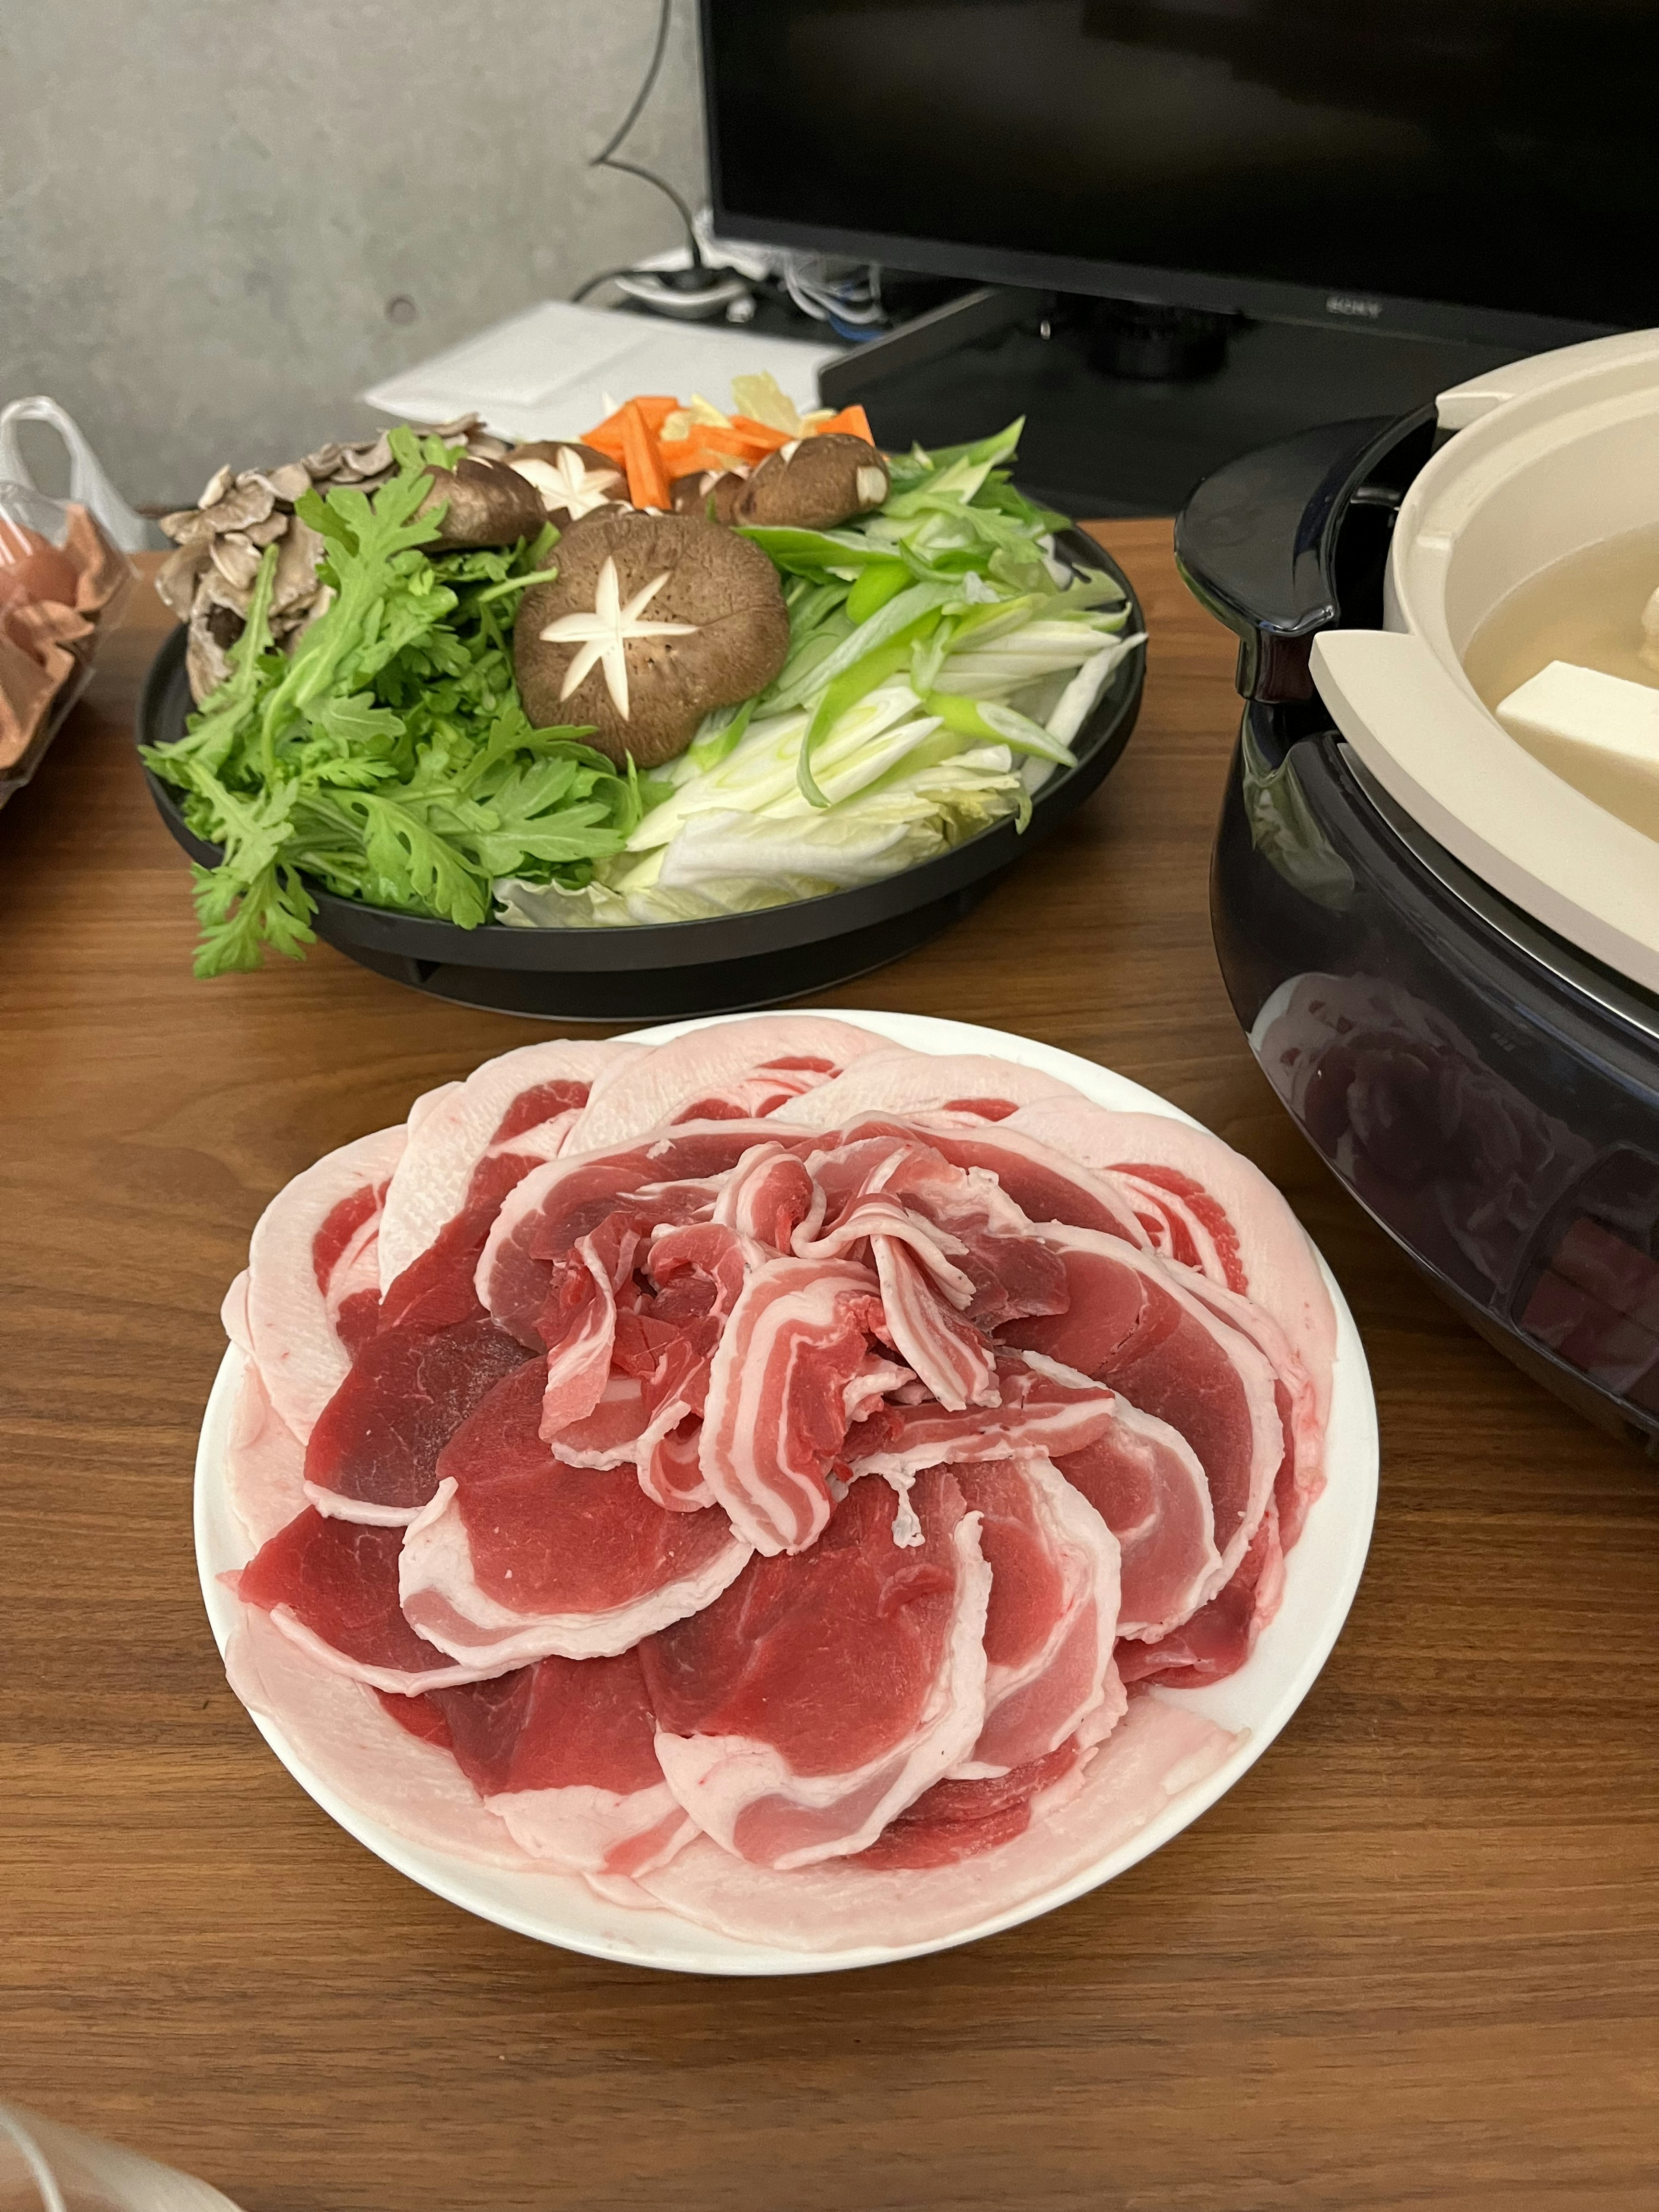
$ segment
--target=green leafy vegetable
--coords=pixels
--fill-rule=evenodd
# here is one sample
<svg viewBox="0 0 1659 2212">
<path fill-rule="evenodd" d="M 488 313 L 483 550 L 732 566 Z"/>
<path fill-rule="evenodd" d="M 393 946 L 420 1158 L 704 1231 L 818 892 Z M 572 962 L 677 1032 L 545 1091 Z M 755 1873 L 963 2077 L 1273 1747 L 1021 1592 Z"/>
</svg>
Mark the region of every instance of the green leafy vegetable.
<svg viewBox="0 0 1659 2212">
<path fill-rule="evenodd" d="M 313 940 L 312 884 L 363 902 L 475 927 L 490 918 L 493 882 L 503 877 L 578 890 L 599 862 L 619 854 L 663 787 L 624 773 L 580 741 L 586 730 L 532 728 L 512 681 L 511 622 L 518 592 L 550 570 L 551 526 L 514 547 L 428 555 L 434 516 L 416 514 L 435 467 L 453 458 L 443 443 L 401 428 L 390 434 L 399 471 L 372 497 L 349 487 L 299 501 L 302 518 L 323 536 L 331 602 L 287 659 L 271 648 L 269 617 L 276 550 L 266 551 L 228 678 L 173 745 L 145 749 L 147 764 L 178 791 L 191 830 L 224 851 L 219 866 L 196 872 L 195 898 L 203 934 L 196 967 L 203 975 L 257 966 L 265 948 L 293 957 Z"/>
</svg>

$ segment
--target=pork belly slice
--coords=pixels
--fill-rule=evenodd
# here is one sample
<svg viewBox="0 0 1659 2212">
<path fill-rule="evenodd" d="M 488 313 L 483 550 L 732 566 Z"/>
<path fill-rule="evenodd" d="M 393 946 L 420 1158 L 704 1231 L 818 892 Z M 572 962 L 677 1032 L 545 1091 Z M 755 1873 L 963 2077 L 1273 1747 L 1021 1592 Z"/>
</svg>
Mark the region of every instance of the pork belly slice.
<svg viewBox="0 0 1659 2212">
<path fill-rule="evenodd" d="M 1232 1674 L 1248 1661 L 1261 1632 L 1277 1613 L 1284 1589 L 1284 1549 L 1279 1533 L 1276 1499 L 1270 1499 L 1249 1544 L 1225 1586 L 1171 1632 L 1157 1641 L 1120 1644 L 1119 1665 L 1126 1682 L 1159 1684 L 1179 1689 L 1195 1689 Z"/>
<path fill-rule="evenodd" d="M 305 1447 L 274 1410 L 258 1365 L 246 1358 L 233 1401 L 225 1468 L 225 1493 L 247 1543 L 249 1557 L 306 1507 L 303 1483 Z"/>
<path fill-rule="evenodd" d="M 438 1463 L 436 1494 L 407 1531 L 397 1572 L 402 1613 L 412 1631 L 482 1678 L 554 1653 L 574 1660 L 613 1655 L 716 1599 L 744 1569 L 750 1552 L 718 1507 L 696 1512 L 668 1512 L 643 1495 L 633 1467 L 579 1468 L 562 1463 L 538 1433 L 543 1393 L 533 1362 L 507 1377 L 453 1437 Z"/>
<path fill-rule="evenodd" d="M 991 1576 L 979 1549 L 978 1524 L 951 1475 L 935 1468 L 918 1477 L 908 1501 L 922 1540 L 901 1544 L 897 1499 L 884 1482 L 855 1483 L 811 1549 L 793 1557 L 757 1558 L 717 1602 L 643 1644 L 640 1651 L 658 1723 L 657 1752 L 671 1790 L 695 1821 L 725 1850 L 762 1865 L 788 1870 L 865 1849 L 890 1820 L 971 1752 L 984 1723 L 986 1662 L 983 1641 Z"/>
<path fill-rule="evenodd" d="M 1056 1097 L 1076 1099 L 1081 1095 L 1057 1078 L 1009 1060 L 987 1055 L 917 1054 L 882 1041 L 880 1047 L 790 1107 L 787 1118 L 802 1126 L 831 1129 L 873 1112 L 908 1117 L 929 1113 L 945 1115 L 968 1124 L 1002 1121 L 1022 1103 Z"/>
<path fill-rule="evenodd" d="M 402 1126 L 368 1135 L 326 1155 L 288 1183 L 268 1205 L 252 1234 L 246 1279 L 238 1278 L 225 1302 L 226 1332 L 256 1359 L 275 1411 L 303 1442 L 348 1370 L 353 1347 L 374 1327 L 379 1297 L 378 1234 L 384 1191 L 405 1146 Z"/>
<path fill-rule="evenodd" d="M 1115 1391 L 1042 1355 L 996 1348 L 997 1404 L 950 1411 L 931 1398 L 875 1406 L 848 1433 L 843 1454 L 854 1474 L 906 1475 L 932 1465 L 1002 1459 L 1022 1454 L 1042 1454 L 1052 1458 L 1082 1450 L 1130 1413 Z"/>
<path fill-rule="evenodd" d="M 1066 1313 L 1016 1320 L 1002 1332 L 1007 1340 L 1109 1384 L 1139 1410 L 1175 1427 L 1191 1446 L 1206 1474 L 1222 1581 L 1232 1574 L 1261 1519 L 1285 1452 L 1273 1370 L 1255 1343 L 1212 1312 L 1181 1279 L 1183 1270 L 1111 1237 L 1052 1222 L 1040 1232 L 1066 1262 L 1071 1296 Z"/>
<path fill-rule="evenodd" d="M 867 1053 L 895 1054 L 901 1049 L 873 1033 L 824 1016 L 763 1016 L 716 1024 L 654 1046 L 632 1068 L 613 1070 L 598 1079 L 570 1141 L 570 1150 L 592 1151 L 629 1143 L 646 1132 L 686 1121 L 756 1118 L 781 1109 L 791 1120 L 798 1098 Z"/>
<path fill-rule="evenodd" d="M 730 1121 L 696 1125 L 601 1154 L 566 1154 L 534 1170 L 508 1194 L 494 1216 L 477 1261 L 474 1285 L 478 1300 L 497 1322 L 535 1349 L 545 1346 L 539 1323 L 564 1261 L 580 1239 L 614 1222 L 647 1237 L 659 1228 L 712 1219 L 726 1180 L 755 1146 L 775 1141 L 776 1132 L 763 1122 Z"/>
<path fill-rule="evenodd" d="M 580 1660 L 550 1656 L 491 1681 L 434 1692 L 419 1701 L 441 1718 L 448 1744 L 463 1774 L 522 1850 L 536 1861 L 571 1873 L 626 1879 L 664 1866 L 698 1832 L 664 1782 L 654 1747 L 654 1722 L 637 1654 Z"/>
<path fill-rule="evenodd" d="M 432 1095 L 388 1188 L 380 1244 L 380 1284 L 386 1289 L 429 1245 L 445 1224 L 471 1205 L 500 1199 L 532 1167 L 555 1156 L 584 1105 L 595 1077 L 639 1055 L 641 1048 L 623 1042 L 557 1041 L 521 1048 L 483 1063 L 464 1082 Z"/>
<path fill-rule="evenodd" d="M 405 1619 L 399 1604 L 398 1560 L 404 1531 L 395 1527 L 366 1525 L 329 1517 L 308 1506 L 263 1546 L 246 1566 L 223 1578 L 246 1606 L 268 1614 L 277 1629 L 319 1667 L 374 1688 L 405 1694 L 483 1678 L 499 1667 L 464 1664 L 424 1639 Z"/>
<path fill-rule="evenodd" d="M 1281 1194 L 1250 1162 L 1213 1134 L 1170 1115 L 1114 1113 L 1086 1101 L 1044 1100 L 1021 1107 L 1012 1127 L 1103 1173 L 1125 1176 L 1149 1220 L 1164 1216 L 1154 1242 L 1172 1257 L 1248 1297 L 1279 1322 L 1312 1386 L 1319 1425 L 1328 1419 L 1336 1319 L 1312 1245 Z M 1183 1218 L 1199 1224 L 1190 1255 L 1183 1243 Z"/>
<path fill-rule="evenodd" d="M 815 1543 L 829 1521 L 833 1501 L 829 1483 L 846 1433 L 846 1392 L 869 1353 L 872 1339 L 886 1330 L 877 1279 L 868 1269 L 845 1261 L 829 1262 L 779 1259 L 766 1262 L 749 1275 L 712 1356 L 698 1450 L 702 1477 L 740 1534 L 763 1554 L 799 1551 Z"/>
<path fill-rule="evenodd" d="M 362 1682 L 325 1668 L 261 1611 L 246 1607 L 227 1646 L 225 1668 L 231 1687 L 247 1710 L 278 1728 L 289 1748 L 329 1791 L 403 1840 L 485 1865 L 520 1872 L 538 1870 L 538 1863 L 520 1848 L 501 1820 L 487 1809 L 457 1765 L 446 1741 L 412 1732 L 395 1719 L 390 1708 L 407 1708 L 418 1728 L 425 1719 L 423 1699 L 382 1697 Z"/>
<path fill-rule="evenodd" d="M 1075 1737 L 1084 1747 L 1104 1739 L 1121 1718 L 1127 1701 L 1112 1659 L 1119 1613 L 1120 1583 L 1118 1542 L 1092 1504 L 1042 1456 L 1029 1455 L 975 1464 L 956 1463 L 949 1470 L 969 1510 L 981 1516 L 980 1546 L 992 1577 L 984 1642 L 987 1662 L 984 1725 L 969 1754 L 952 1771 L 956 1779 L 995 1778 L 1046 1759 Z"/>
<path fill-rule="evenodd" d="M 1220 1766 L 1240 1740 L 1190 1709 L 1153 1691 L 1132 1698 L 1126 1717 L 1089 1761 L 1079 1788 L 1066 1774 L 1058 1784 L 1062 1801 L 1050 1807 L 1037 1795 L 1021 1832 L 1008 1841 L 944 1865 L 885 1868 L 860 1857 L 836 1857 L 784 1875 L 742 1860 L 702 1837 L 665 1866 L 640 1877 L 651 1899 L 688 1920 L 729 1936 L 805 1954 L 915 1945 L 963 1935 L 1081 1875 L 1124 1844 Z"/>
</svg>

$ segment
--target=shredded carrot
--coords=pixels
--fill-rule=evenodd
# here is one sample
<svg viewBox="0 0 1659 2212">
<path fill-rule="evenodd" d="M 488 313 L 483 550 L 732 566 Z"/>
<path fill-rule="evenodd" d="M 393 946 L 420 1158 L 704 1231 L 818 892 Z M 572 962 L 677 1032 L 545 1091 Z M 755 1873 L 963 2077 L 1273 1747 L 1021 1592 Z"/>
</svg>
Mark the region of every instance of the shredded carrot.
<svg viewBox="0 0 1659 2212">
<path fill-rule="evenodd" d="M 818 425 L 815 434 L 835 433 L 852 434 L 863 439 L 873 445 L 875 441 L 864 409 L 861 405 L 854 404 L 844 408 L 827 421 Z"/>
<path fill-rule="evenodd" d="M 628 478 L 630 498 L 635 507 L 666 509 L 671 504 L 669 483 L 657 443 L 640 402 L 629 402 L 620 411 L 623 463 Z"/>
</svg>

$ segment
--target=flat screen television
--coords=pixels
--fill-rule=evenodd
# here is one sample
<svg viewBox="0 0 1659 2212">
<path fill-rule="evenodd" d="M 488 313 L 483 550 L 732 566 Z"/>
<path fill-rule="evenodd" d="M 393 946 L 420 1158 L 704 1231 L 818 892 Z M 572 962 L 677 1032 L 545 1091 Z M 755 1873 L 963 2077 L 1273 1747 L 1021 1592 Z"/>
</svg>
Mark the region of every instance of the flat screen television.
<svg viewBox="0 0 1659 2212">
<path fill-rule="evenodd" d="M 1023 286 L 1530 349 L 1659 321 L 1659 0 L 700 0 L 714 222 L 722 235 L 852 254 L 914 270 Z"/>
</svg>

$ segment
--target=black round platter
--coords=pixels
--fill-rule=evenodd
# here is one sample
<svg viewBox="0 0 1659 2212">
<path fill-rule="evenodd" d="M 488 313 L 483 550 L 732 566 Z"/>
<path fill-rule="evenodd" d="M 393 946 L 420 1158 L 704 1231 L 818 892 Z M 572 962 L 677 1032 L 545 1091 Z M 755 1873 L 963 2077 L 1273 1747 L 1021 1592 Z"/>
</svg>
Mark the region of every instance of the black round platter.
<svg viewBox="0 0 1659 2212">
<path fill-rule="evenodd" d="M 1036 795 L 1025 831 L 1006 821 L 921 864 L 876 883 L 754 912 L 704 920 L 629 927 L 542 930 L 491 923 L 471 929 L 341 898 L 309 881 L 318 934 L 356 962 L 401 983 L 457 1003 L 526 1016 L 580 1021 L 649 1021 L 756 1009 L 824 989 L 882 966 L 926 942 L 965 915 L 1029 852 L 1093 793 L 1119 759 L 1137 720 L 1144 680 L 1145 648 L 1137 647 L 1119 663 L 1073 744 L 1078 765 L 1052 775 Z M 161 747 L 181 738 L 193 708 L 185 672 L 185 630 L 171 633 L 150 668 L 139 708 L 137 740 Z M 1142 629 L 1141 609 L 1124 574 L 1093 540 L 1073 528 L 1057 537 L 1055 551 L 1079 573 L 1108 574 L 1127 599 L 1127 635 Z M 173 838 L 200 865 L 216 866 L 221 851 L 191 834 L 173 790 L 145 769 L 150 794 Z"/>
</svg>

